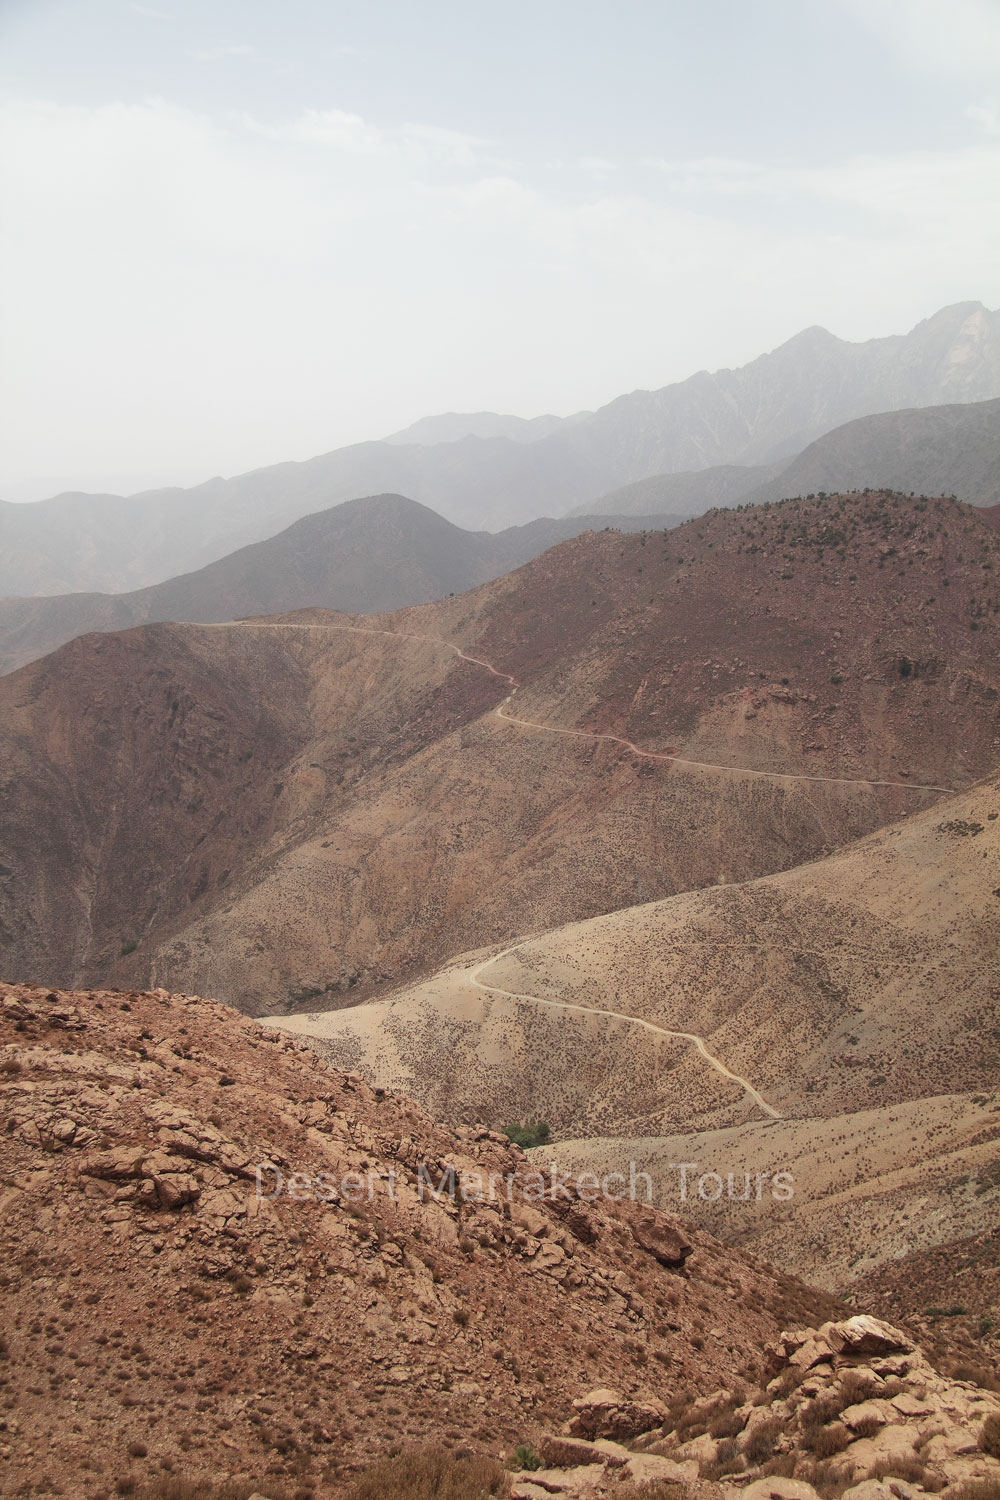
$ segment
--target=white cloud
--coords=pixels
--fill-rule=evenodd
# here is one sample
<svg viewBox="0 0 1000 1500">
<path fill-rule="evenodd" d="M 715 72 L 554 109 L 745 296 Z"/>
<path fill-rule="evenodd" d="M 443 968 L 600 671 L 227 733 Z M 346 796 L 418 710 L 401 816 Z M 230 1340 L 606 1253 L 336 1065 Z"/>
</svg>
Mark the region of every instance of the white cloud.
<svg viewBox="0 0 1000 1500">
<path fill-rule="evenodd" d="M 168 14 L 159 10 L 138 3 L 138 0 L 130 0 L 129 8 L 133 11 L 141 15 L 151 18 L 162 20 L 172 19 Z"/>
<path fill-rule="evenodd" d="M 994 0 L 841 0 L 860 23 L 873 31 L 909 66 L 934 75 L 972 84 L 983 79 L 994 81 L 1000 74 L 1000 9 Z"/>
<path fill-rule="evenodd" d="M 485 142 L 476 137 L 432 126 L 409 124 L 389 129 L 377 127 L 356 114 L 334 109 L 320 110 L 308 109 L 296 118 L 278 125 L 262 125 L 250 119 L 243 120 L 246 128 L 277 141 L 328 147 L 337 152 L 402 159 L 427 165 L 436 162 L 473 167 Z"/>
<path fill-rule="evenodd" d="M 250 57 L 254 52 L 253 47 L 247 44 L 232 44 L 191 51 L 187 54 L 195 61 L 201 63 L 208 63 L 237 58 Z"/>
</svg>

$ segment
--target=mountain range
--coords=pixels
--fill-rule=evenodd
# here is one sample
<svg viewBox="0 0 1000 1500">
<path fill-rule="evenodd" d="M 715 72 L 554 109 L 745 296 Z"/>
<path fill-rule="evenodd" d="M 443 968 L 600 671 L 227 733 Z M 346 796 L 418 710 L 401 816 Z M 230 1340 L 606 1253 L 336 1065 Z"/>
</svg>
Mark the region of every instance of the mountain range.
<svg viewBox="0 0 1000 1500">
<path fill-rule="evenodd" d="M 623 517 L 585 516 L 564 520 L 542 519 L 497 533 L 464 531 L 418 503 L 400 496 L 386 495 L 357 499 L 302 519 L 274 537 L 242 549 L 199 570 L 125 595 L 85 594 L 0 599 L 0 675 L 44 655 L 78 635 L 170 620 L 214 622 L 312 607 L 365 613 L 396 609 L 460 593 L 522 565 L 557 542 L 587 530 L 609 526 L 632 531 L 678 524 L 681 517 Z"/>
<path fill-rule="evenodd" d="M 600 498 L 598 505 L 602 513 L 619 516 L 655 514 L 659 511 L 697 514 L 712 505 L 759 504 L 795 495 L 886 488 L 908 493 L 951 494 L 974 505 L 990 506 L 1000 503 L 1000 399 L 881 413 L 849 422 L 823 435 L 789 461 L 762 467 L 728 466 L 681 474 L 665 474 L 642 480 Z"/>
<path fill-rule="evenodd" d="M 486 943 L 715 883 L 753 879 L 819 856 L 988 772 L 998 756 L 998 535 L 984 512 L 953 502 L 861 495 L 712 514 L 665 533 L 585 532 L 468 594 L 384 616 L 303 613 L 234 625 L 162 625 L 82 638 L 0 680 L 3 872 L 0 937 L 10 972 L 64 985 L 111 979 L 211 992 L 256 1012 L 290 1006 L 300 994 L 367 993 Z M 512 688 L 519 683 L 509 723 L 495 713 Z M 645 759 L 627 741 L 666 758 Z"/>
<path fill-rule="evenodd" d="M 960 303 L 936 313 L 907 334 L 852 344 L 814 327 L 740 369 L 698 374 L 655 392 L 637 391 L 551 429 L 543 419 L 539 437 L 483 436 L 484 418 L 434 419 L 418 428 L 416 440 L 360 443 L 302 463 L 282 464 L 230 479 L 218 478 L 189 490 L 163 490 L 132 497 L 65 495 L 27 505 L 0 504 L 0 594 L 16 596 L 135 590 L 203 566 L 243 546 L 265 539 L 303 516 L 359 496 L 389 492 L 405 494 L 461 526 L 497 530 L 595 501 L 601 495 L 650 476 L 727 466 L 769 465 L 800 451 L 815 437 L 859 416 L 911 407 L 983 401 L 1000 397 L 1000 314 L 975 303 Z M 427 432 L 465 435 L 428 444 Z M 496 419 L 508 435 L 511 419 Z"/>
</svg>

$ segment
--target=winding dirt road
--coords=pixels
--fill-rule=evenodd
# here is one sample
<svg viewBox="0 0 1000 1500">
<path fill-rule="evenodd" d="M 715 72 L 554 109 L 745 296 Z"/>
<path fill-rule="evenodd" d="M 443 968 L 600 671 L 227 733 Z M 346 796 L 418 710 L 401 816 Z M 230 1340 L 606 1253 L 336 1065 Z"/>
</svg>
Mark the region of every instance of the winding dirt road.
<svg viewBox="0 0 1000 1500">
<path fill-rule="evenodd" d="M 773 771 L 688 759 L 674 754 L 643 749 L 627 738 L 612 733 L 549 725 L 542 722 L 518 717 L 503 711 L 512 701 L 521 685 L 512 675 L 496 668 L 488 660 L 472 656 L 445 638 L 425 634 L 355 626 L 262 621 L 249 620 L 208 624 L 200 628 L 244 628 L 333 631 L 381 636 L 434 644 L 449 650 L 456 658 L 479 666 L 498 679 L 509 684 L 511 691 L 493 711 L 493 715 L 507 723 L 549 734 L 610 742 L 623 746 L 636 756 L 653 761 L 671 763 L 688 768 L 773 780 L 889 788 L 952 795 L 956 789 L 936 785 L 858 777 L 840 777 Z"/>
<path fill-rule="evenodd" d="M 522 948 L 526 944 L 516 944 L 483 961 L 467 972 L 466 977 L 472 985 L 484 991 L 549 1007 L 578 1013 L 607 1017 L 620 1022 L 642 1028 L 652 1033 L 692 1042 L 696 1049 L 713 1068 L 726 1078 L 739 1085 L 762 1111 L 776 1121 L 785 1117 L 767 1102 L 756 1088 L 745 1078 L 729 1070 L 708 1048 L 700 1035 L 684 1031 L 669 1029 L 643 1019 L 612 1010 L 543 998 L 518 992 L 513 992 L 485 982 L 479 977 L 484 969 Z"/>
<path fill-rule="evenodd" d="M 298 624 L 286 622 L 242 621 L 222 624 L 211 628 L 255 628 L 332 631 L 390 637 L 402 640 L 411 640 L 442 646 L 459 659 L 480 667 L 510 686 L 510 691 L 492 713 L 503 722 L 543 733 L 610 742 L 624 747 L 637 757 L 706 771 L 785 781 L 815 782 L 889 788 L 949 795 L 955 789 L 909 782 L 777 772 L 687 759 L 676 755 L 643 749 L 627 738 L 612 733 L 554 726 L 506 713 L 521 684 L 510 674 L 499 670 L 488 660 L 472 656 L 447 639 L 420 633 L 341 625 Z M 776 1121 L 784 1118 L 747 1079 L 729 1070 L 707 1047 L 701 1035 L 667 1028 L 617 1011 L 512 992 L 480 980 L 481 971 L 525 945 L 517 944 L 476 965 L 467 975 L 471 984 L 483 991 L 575 1013 L 602 1016 L 670 1038 L 689 1041 L 712 1068 L 741 1087 L 763 1113 Z"/>
</svg>

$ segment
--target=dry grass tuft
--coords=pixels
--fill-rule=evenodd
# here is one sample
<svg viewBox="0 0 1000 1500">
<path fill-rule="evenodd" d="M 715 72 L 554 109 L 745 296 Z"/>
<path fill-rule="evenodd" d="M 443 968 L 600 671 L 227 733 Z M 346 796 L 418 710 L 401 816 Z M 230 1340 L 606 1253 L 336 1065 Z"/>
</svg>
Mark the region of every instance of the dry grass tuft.
<svg viewBox="0 0 1000 1500">
<path fill-rule="evenodd" d="M 345 1500 L 492 1500 L 509 1494 L 510 1474 L 497 1463 L 484 1457 L 459 1458 L 442 1449 L 429 1448 L 409 1452 L 373 1465 L 346 1492 Z"/>
<path fill-rule="evenodd" d="M 664 1481 L 653 1481 L 643 1484 L 627 1484 L 615 1490 L 615 1500 L 689 1500 L 689 1491 L 684 1486 Z"/>
<path fill-rule="evenodd" d="M 762 1463 L 772 1458 L 775 1448 L 783 1433 L 784 1425 L 778 1417 L 770 1417 L 754 1427 L 745 1444 L 743 1451 L 748 1463 L 753 1465 Z"/>
</svg>

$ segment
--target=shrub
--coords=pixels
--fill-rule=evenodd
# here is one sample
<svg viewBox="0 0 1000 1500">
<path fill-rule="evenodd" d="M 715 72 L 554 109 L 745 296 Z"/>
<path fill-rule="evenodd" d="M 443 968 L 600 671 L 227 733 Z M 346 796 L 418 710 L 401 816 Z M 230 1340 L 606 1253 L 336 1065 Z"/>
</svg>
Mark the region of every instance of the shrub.
<svg viewBox="0 0 1000 1500">
<path fill-rule="evenodd" d="M 409 1452 L 373 1465 L 346 1491 L 345 1500 L 490 1500 L 509 1494 L 509 1476 L 500 1465 L 485 1457 L 457 1457 L 443 1449 L 428 1448 Z"/>
<path fill-rule="evenodd" d="M 708 1427 L 709 1434 L 714 1440 L 735 1438 L 743 1429 L 745 1425 L 745 1419 L 737 1415 L 735 1411 L 725 1411 L 712 1419 Z"/>
<path fill-rule="evenodd" d="M 916 1458 L 911 1459 L 904 1456 L 877 1460 L 869 1476 L 876 1479 L 896 1478 L 925 1487 L 926 1468 L 923 1462 Z"/>
<path fill-rule="evenodd" d="M 547 1122 L 542 1121 L 535 1124 L 512 1124 L 505 1127 L 505 1133 L 510 1140 L 524 1149 L 529 1149 L 547 1143 L 550 1137 L 550 1127 Z"/>
<path fill-rule="evenodd" d="M 120 956 L 124 957 L 133 953 L 137 950 L 138 942 L 129 940 L 121 945 L 120 952 Z"/>
<path fill-rule="evenodd" d="M 783 1423 L 776 1417 L 771 1417 L 757 1424 L 752 1430 L 743 1446 L 743 1451 L 749 1464 L 759 1464 L 772 1457 L 775 1448 L 782 1435 Z"/>
<path fill-rule="evenodd" d="M 715 1461 L 700 1464 L 699 1478 L 715 1481 L 732 1474 L 742 1472 L 744 1465 L 744 1459 L 735 1440 L 730 1437 L 720 1442 L 717 1447 Z"/>
<path fill-rule="evenodd" d="M 819 1430 L 839 1416 L 847 1403 L 843 1395 L 831 1392 L 810 1402 L 799 1411 L 799 1422 L 808 1446 L 811 1439 Z"/>
<path fill-rule="evenodd" d="M 775 1399 L 785 1399 L 805 1380 L 805 1371 L 788 1365 L 779 1377 L 775 1391 L 767 1394 L 768 1405 Z"/>
<path fill-rule="evenodd" d="M 795 1474 L 797 1459 L 794 1453 L 775 1456 L 760 1467 L 761 1476 L 772 1476 L 790 1478 Z"/>
<path fill-rule="evenodd" d="M 873 1384 L 872 1378 L 858 1370 L 848 1368 L 842 1375 L 840 1381 L 840 1392 L 844 1405 L 853 1405 L 866 1399 L 872 1394 Z"/>
<path fill-rule="evenodd" d="M 614 1490 L 615 1500 L 689 1500 L 689 1491 L 684 1486 L 664 1481 L 654 1481 L 644 1484 L 627 1484 Z"/>
<path fill-rule="evenodd" d="M 1000 1480 L 994 1479 L 969 1480 L 950 1490 L 950 1500 L 1000 1500 Z"/>
<path fill-rule="evenodd" d="M 952 1379 L 966 1381 L 977 1385 L 984 1389 L 1000 1392 L 1000 1380 L 994 1370 L 960 1361 L 952 1364 L 945 1371 Z"/>
<path fill-rule="evenodd" d="M 512 1466 L 520 1470 L 534 1471 L 544 1467 L 544 1461 L 530 1443 L 520 1443 L 515 1449 L 512 1456 Z"/>
<path fill-rule="evenodd" d="M 979 1448 L 985 1453 L 994 1458 L 1000 1458 L 1000 1416 L 994 1414 L 987 1418 L 982 1428 L 979 1440 Z"/>
<path fill-rule="evenodd" d="M 823 1460 L 843 1451 L 852 1442 L 852 1436 L 844 1424 L 837 1422 L 823 1427 L 811 1435 L 809 1445 L 817 1460 Z"/>
</svg>

